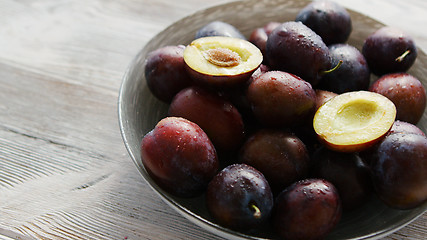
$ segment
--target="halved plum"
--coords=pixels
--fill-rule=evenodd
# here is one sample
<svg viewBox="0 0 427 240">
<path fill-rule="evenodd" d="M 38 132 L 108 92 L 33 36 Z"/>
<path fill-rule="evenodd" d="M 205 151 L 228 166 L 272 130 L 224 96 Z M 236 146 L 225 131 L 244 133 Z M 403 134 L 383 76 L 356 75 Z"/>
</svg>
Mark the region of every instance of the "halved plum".
<svg viewBox="0 0 427 240">
<path fill-rule="evenodd" d="M 313 120 L 313 127 L 320 140 L 329 148 L 336 151 L 347 152 L 354 152 L 363 150 L 373 145 L 378 141 L 389 131 L 395 120 L 396 114 L 396 107 L 389 99 L 380 94 L 366 91 L 355 91 L 341 94 L 329 100 L 318 109 Z"/>
<path fill-rule="evenodd" d="M 187 46 L 184 52 L 184 60 L 191 77 L 199 84 L 211 87 L 232 87 L 240 85 L 247 81 L 255 70 L 259 67 L 263 60 L 263 56 L 260 50 L 253 44 L 245 40 L 229 37 L 216 36 L 212 37 L 206 37 L 197 39 Z"/>
</svg>

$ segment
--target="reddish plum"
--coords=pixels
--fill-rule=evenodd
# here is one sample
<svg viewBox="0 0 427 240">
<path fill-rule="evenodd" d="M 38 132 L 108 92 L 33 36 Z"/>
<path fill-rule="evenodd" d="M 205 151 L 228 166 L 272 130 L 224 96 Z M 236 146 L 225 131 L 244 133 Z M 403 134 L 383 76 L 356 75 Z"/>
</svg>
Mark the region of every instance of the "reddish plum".
<svg viewBox="0 0 427 240">
<path fill-rule="evenodd" d="M 193 197 L 202 193 L 206 188 L 209 182 L 217 172 L 219 167 L 219 163 L 216 151 L 213 145 L 204 131 L 196 124 L 186 119 L 174 117 L 168 117 L 159 121 L 152 131 L 149 132 L 143 137 L 141 145 L 141 159 L 144 166 L 148 173 L 159 186 L 166 191 L 174 195 L 182 197 Z"/>
<path fill-rule="evenodd" d="M 308 176 L 309 162 L 310 160 L 306 146 L 299 138 L 292 133 L 274 130 L 263 129 L 255 133 L 246 141 L 241 150 L 240 155 L 240 161 L 254 167 L 264 174 L 274 192 L 280 192 L 295 181 L 303 179 Z"/>
<path fill-rule="evenodd" d="M 168 112 L 169 116 L 183 117 L 197 124 L 204 130 L 211 140 L 218 151 L 231 150 L 236 150 L 242 144 L 244 136 L 244 124 L 240 114 L 234 105 L 222 98 L 218 95 L 198 87 L 193 86 L 182 90 L 175 96 L 170 105 Z"/>
<path fill-rule="evenodd" d="M 293 184 L 280 193 L 276 199 L 273 214 L 273 224 L 274 228 L 279 235 L 285 239 L 290 240 L 315 240 L 324 238 L 337 224 L 341 218 L 342 208 L 338 192 L 332 183 L 322 179 L 304 179 Z"/>
<path fill-rule="evenodd" d="M 414 124 L 417 124 L 421 118 L 425 110 L 426 104 L 426 92 L 424 87 L 418 79 L 407 73 L 390 73 L 392 74 L 387 74 L 381 77 L 371 85 L 370 90 L 383 95 L 390 99 L 395 104 L 397 111 L 396 119 Z"/>
<path fill-rule="evenodd" d="M 280 71 L 268 71 L 252 81 L 248 88 L 247 96 L 255 116 L 259 121 L 267 126 L 284 127 L 289 127 L 295 125 L 302 125 L 313 113 L 315 105 L 316 95 L 310 83 L 303 80 L 297 76 L 292 74 Z"/>
<path fill-rule="evenodd" d="M 260 28 L 253 30 L 249 38 L 250 43 L 251 42 L 259 48 L 263 54 L 264 56 L 265 54 L 266 43 L 268 38 L 268 37 L 273 30 L 281 24 L 278 22 L 270 22 Z"/>
</svg>

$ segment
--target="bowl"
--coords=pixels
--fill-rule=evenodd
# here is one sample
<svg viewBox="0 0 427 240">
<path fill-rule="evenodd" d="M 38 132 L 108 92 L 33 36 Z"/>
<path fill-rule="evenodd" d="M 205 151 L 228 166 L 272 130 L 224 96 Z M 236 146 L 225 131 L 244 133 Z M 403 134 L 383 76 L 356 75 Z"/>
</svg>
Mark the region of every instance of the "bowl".
<svg viewBox="0 0 427 240">
<path fill-rule="evenodd" d="M 220 20 L 232 24 L 248 37 L 252 30 L 271 21 L 285 22 L 294 19 L 299 10 L 309 3 L 309 1 L 277 0 L 248 0 L 229 3 L 213 7 L 197 12 L 174 23 L 161 32 L 148 42 L 144 48 L 137 54 L 124 76 L 119 94 L 118 105 L 119 124 L 123 140 L 131 158 L 142 176 L 163 201 L 192 222 L 220 236 L 230 239 L 273 239 L 277 238 L 270 229 L 250 235 L 244 234 L 219 226 L 209 215 L 205 206 L 203 196 L 189 199 L 175 197 L 162 190 L 149 176 L 142 163 L 140 155 L 140 143 L 143 136 L 149 131 L 154 128 L 155 124 L 167 114 L 168 105 L 156 99 L 148 89 L 144 75 L 144 62 L 148 52 L 167 45 L 189 44 L 194 38 L 195 33 L 200 27 L 214 20 Z M 328 235 L 327 239 L 379 239 L 396 231 L 405 226 L 422 214 L 427 211 L 427 203 L 410 210 L 398 210 L 389 208 L 376 198 L 374 196 L 361 210 L 344 214 L 338 226 Z M 353 30 L 347 42 L 360 50 L 366 37 L 376 30 L 384 25 L 362 14 L 349 10 L 353 24 Z M 420 50 L 416 62 L 408 72 L 415 76 L 426 86 L 427 82 L 427 55 Z M 427 128 L 427 113 L 424 114 L 418 126 L 425 132 Z"/>
</svg>

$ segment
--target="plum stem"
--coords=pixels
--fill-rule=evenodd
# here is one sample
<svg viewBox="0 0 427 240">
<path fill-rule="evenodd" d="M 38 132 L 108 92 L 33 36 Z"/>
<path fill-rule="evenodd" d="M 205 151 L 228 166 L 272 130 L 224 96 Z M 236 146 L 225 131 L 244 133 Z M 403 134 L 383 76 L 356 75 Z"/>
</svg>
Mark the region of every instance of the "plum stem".
<svg viewBox="0 0 427 240">
<path fill-rule="evenodd" d="M 406 51 L 400 56 L 395 59 L 395 61 L 400 62 L 402 62 L 407 55 L 412 51 L 408 50 Z"/>
<path fill-rule="evenodd" d="M 331 69 L 327 70 L 321 72 L 322 76 L 324 74 L 326 74 L 330 73 L 336 70 L 342 65 L 343 61 L 344 60 L 339 60 L 339 61 L 336 66 Z"/>
<path fill-rule="evenodd" d="M 261 212 L 259 208 L 255 205 L 256 204 L 252 202 L 252 203 L 249 204 L 249 207 L 252 208 L 250 209 L 254 211 L 253 216 L 257 219 L 261 218 Z"/>
</svg>

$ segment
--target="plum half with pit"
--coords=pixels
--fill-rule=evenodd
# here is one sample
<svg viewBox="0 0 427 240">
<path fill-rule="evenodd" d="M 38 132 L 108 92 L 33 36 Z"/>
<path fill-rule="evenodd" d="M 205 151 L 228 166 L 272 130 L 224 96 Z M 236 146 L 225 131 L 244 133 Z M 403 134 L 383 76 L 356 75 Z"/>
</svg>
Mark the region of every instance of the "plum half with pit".
<svg viewBox="0 0 427 240">
<path fill-rule="evenodd" d="M 208 185 L 206 196 L 206 201 L 209 212 L 220 225 L 236 230 L 243 231 L 248 231 L 263 227 L 268 223 L 273 205 L 273 196 L 269 184 L 261 172 L 251 166 L 244 164 L 234 164 L 226 167 L 216 175 Z"/>
<path fill-rule="evenodd" d="M 417 56 L 417 49 L 413 38 L 400 29 L 394 27 L 386 26 L 379 29 L 367 37 L 363 45 L 362 52 L 366 59 L 371 72 L 379 76 L 389 73 L 400 72 L 406 72 L 414 63 Z"/>
<path fill-rule="evenodd" d="M 342 207 L 340 198 L 336 187 L 331 183 L 323 179 L 316 179 L 312 178 L 299 181 L 288 187 L 279 194 L 275 201 L 272 219 L 274 229 L 281 237 L 287 240 L 313 240 L 322 239 L 333 230 L 340 220 L 342 213 Z"/>
<path fill-rule="evenodd" d="M 170 116 L 183 117 L 199 125 L 206 133 L 218 151 L 235 151 L 243 142 L 245 134 L 244 124 L 241 115 L 234 105 L 212 92 L 210 92 L 200 87 L 193 86 L 182 90 L 176 95 L 169 106 L 168 115 Z"/>
<path fill-rule="evenodd" d="M 319 1 L 315 1 L 309 4 L 300 11 L 297 15 L 295 21 L 300 21 L 304 24 L 310 28 L 320 36 L 327 45 L 339 43 L 344 43 L 348 38 L 352 30 L 352 23 L 350 14 L 346 10 L 346 9 L 336 2 L 327 0 L 321 0 Z"/>
<path fill-rule="evenodd" d="M 294 182 L 307 177 L 309 168 L 310 158 L 305 144 L 293 133 L 283 131 L 267 129 L 263 129 L 250 136 L 241 149 L 239 156 L 240 162 L 250 165 L 261 171 L 268 181 L 273 191 L 274 192 L 278 193 Z"/>
<path fill-rule="evenodd" d="M 197 39 L 191 42 L 184 50 L 184 60 L 186 68 L 193 79 L 195 83 L 212 88 L 229 88 L 241 86 L 249 79 L 254 71 L 258 69 L 263 60 L 263 56 L 260 50 L 254 45 L 248 41 L 236 38 L 216 36 L 214 37 L 206 37 Z"/>
<path fill-rule="evenodd" d="M 395 121 L 396 113 L 396 108 L 392 101 L 380 94 L 367 91 L 355 91 L 341 94 L 329 100 L 318 109 L 313 120 L 313 127 L 319 139 L 324 145 L 333 150 L 343 152 L 353 152 L 362 151 L 372 146 L 377 142 L 381 140 L 390 129 Z"/>
<path fill-rule="evenodd" d="M 300 22 L 289 21 L 281 24 L 271 32 L 267 40 L 266 45 L 265 58 L 272 70 L 278 70 L 288 72 L 296 75 L 315 86 L 325 72 L 331 69 L 331 60 L 329 50 L 322 38 L 307 26 Z"/>
<path fill-rule="evenodd" d="M 370 82 L 370 70 L 364 57 L 360 51 L 353 46 L 346 44 L 334 44 L 329 46 L 329 48 L 333 66 L 337 66 L 342 61 L 341 65 L 336 69 L 322 76 L 318 88 L 321 89 L 334 92 L 339 94 L 351 91 L 368 90 Z"/>
<path fill-rule="evenodd" d="M 391 207 L 399 209 L 410 209 L 419 206 L 427 201 L 427 138 L 418 134 L 391 134 L 384 139 L 378 147 L 376 159 L 371 164 L 373 183 L 377 194 L 382 201 Z"/>
<path fill-rule="evenodd" d="M 154 96 L 166 103 L 170 103 L 170 102 L 176 93 L 192 84 L 192 80 L 186 70 L 183 55 L 185 46 L 181 45 L 176 46 L 168 46 L 162 47 L 151 52 L 147 56 L 144 69 L 147 85 Z"/>
<path fill-rule="evenodd" d="M 144 135 L 141 144 L 141 160 L 146 170 L 153 180 L 157 184 L 164 190 L 176 196 L 183 197 L 193 197 L 201 194 L 206 188 L 210 180 L 214 177 L 217 172 L 219 167 L 219 163 L 216 151 L 212 143 L 204 131 L 196 124 L 183 118 L 173 117 L 166 117 L 159 121 L 153 130 Z"/>
<path fill-rule="evenodd" d="M 296 75 L 280 71 L 270 71 L 261 75 L 252 81 L 249 86 L 247 92 L 247 97 L 251 105 L 252 110 L 255 116 L 260 122 L 266 126 L 275 127 L 289 127 L 303 124 L 313 113 L 316 99 L 316 95 L 310 83 L 303 80 Z"/>
<path fill-rule="evenodd" d="M 407 73 L 390 73 L 382 76 L 372 84 L 369 90 L 383 95 L 390 99 L 395 105 L 397 109 L 397 119 L 403 121 L 408 122 L 413 124 L 417 124 L 421 118 L 425 110 L 426 104 L 426 92 L 424 87 L 420 81 L 415 77 Z"/>
<path fill-rule="evenodd" d="M 245 36 L 234 26 L 226 22 L 220 21 L 213 21 L 203 26 L 197 31 L 195 35 L 195 39 L 196 39 L 204 37 L 221 36 L 228 37 L 238 38 L 246 40 Z"/>
</svg>

